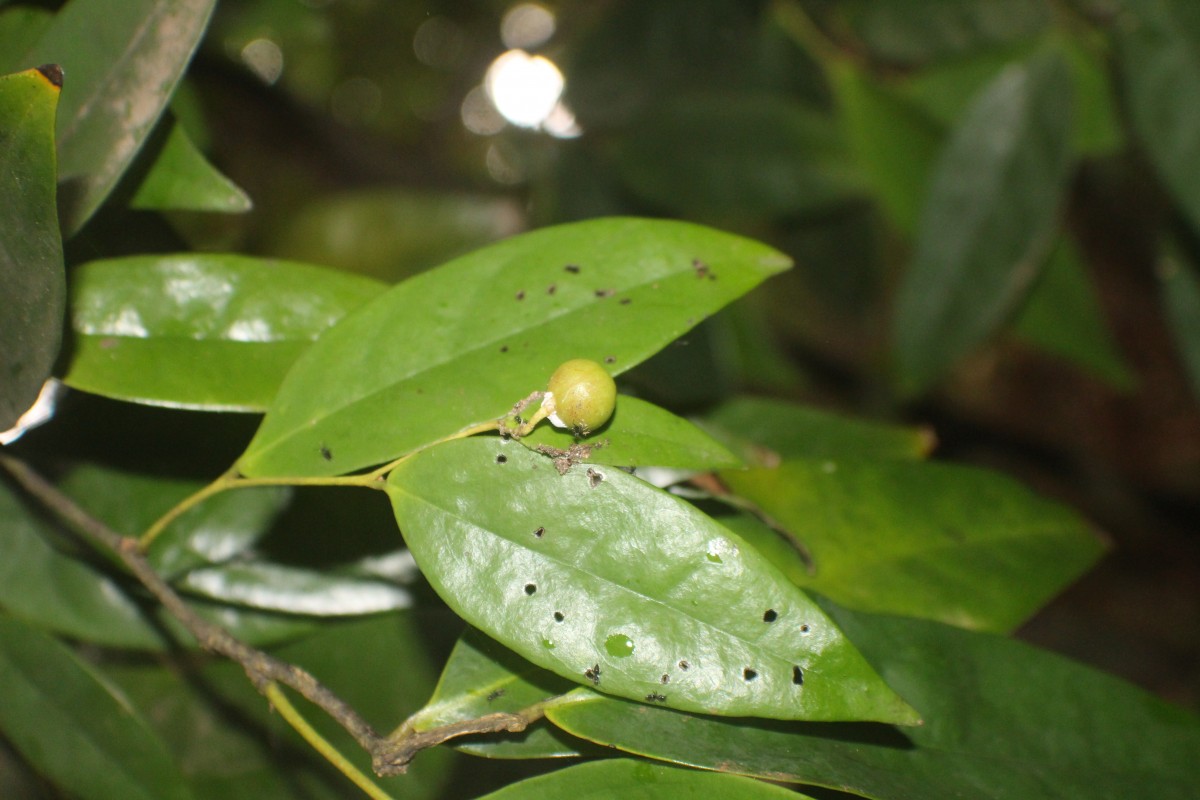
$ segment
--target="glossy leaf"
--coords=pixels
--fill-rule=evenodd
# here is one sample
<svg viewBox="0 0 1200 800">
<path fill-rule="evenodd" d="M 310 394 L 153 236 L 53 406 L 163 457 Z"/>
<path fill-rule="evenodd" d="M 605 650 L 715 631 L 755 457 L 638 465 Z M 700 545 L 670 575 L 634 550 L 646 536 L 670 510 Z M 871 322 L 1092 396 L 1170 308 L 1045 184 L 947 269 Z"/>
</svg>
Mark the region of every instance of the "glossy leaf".
<svg viewBox="0 0 1200 800">
<path fill-rule="evenodd" d="M 183 254 L 129 257 L 85 263 L 74 272 L 71 296 L 74 347 L 63 381 L 75 388 L 125 400 L 177 407 L 245 411 L 262 410 L 271 402 L 286 372 L 311 342 L 345 315 L 380 294 L 384 288 L 374 281 L 302 264 L 233 255 Z"/>
<path fill-rule="evenodd" d="M 738 776 L 684 769 L 629 759 L 606 759 L 578 765 L 524 780 L 484 796 L 481 800 L 558 800 L 569 797 L 579 800 L 605 800 L 616 797 L 626 800 L 665 800 L 669 798 L 720 798 L 730 800 L 805 800 L 807 796 L 782 787 Z"/>
<path fill-rule="evenodd" d="M 686 223 L 616 218 L 558 226 L 515 237 L 409 279 L 334 328 L 298 362 L 237 467 L 246 475 L 333 475 L 384 462 L 477 423 L 501 416 L 530 392 L 543 389 L 553 370 L 568 358 L 585 357 L 604 363 L 615 375 L 634 366 L 725 304 L 789 265 L 786 257 L 762 244 Z"/>
<path fill-rule="evenodd" d="M 1174 251 L 1168 251 L 1159 270 L 1162 282 L 1161 293 L 1175 346 L 1191 383 L 1193 394 L 1200 400 L 1200 280 L 1193 265 Z"/>
<path fill-rule="evenodd" d="M 875 81 L 857 66 L 849 63 L 837 63 L 831 67 L 831 82 L 836 95 L 843 127 L 851 148 L 889 219 L 901 232 L 914 235 L 931 169 L 943 139 L 942 127 L 910 101 Z"/>
<path fill-rule="evenodd" d="M 0 731 L 44 777 L 71 796 L 96 800 L 180 800 L 191 797 L 168 753 L 127 701 L 68 649 L 44 633 L 15 620 L 0 617 L 0 683 L 4 688 L 4 702 L 0 704 Z"/>
<path fill-rule="evenodd" d="M 743 458 L 752 465 L 767 466 L 777 463 L 779 459 L 831 459 L 910 460 L 923 458 L 934 446 L 932 431 L 857 419 L 807 406 L 777 400 L 744 396 L 726 401 L 703 418 L 703 424 L 718 437 L 743 450 Z"/>
<path fill-rule="evenodd" d="M 1193 5 L 1185 0 L 1132 0 L 1124 4 L 1126 13 L 1119 17 L 1116 34 L 1125 99 L 1133 128 L 1160 179 L 1183 209 L 1194 227 L 1200 227 L 1200 20 L 1196 17 Z"/>
<path fill-rule="evenodd" d="M 944 464 L 829 459 L 784 461 L 778 468 L 720 472 L 720 476 L 736 494 L 751 501 L 802 543 L 811 557 L 812 569 L 788 570 L 797 582 L 854 609 L 925 617 L 980 630 L 1012 630 L 1096 562 L 1104 545 L 1081 518 L 1065 507 L 1040 498 L 1001 474 Z"/>
<path fill-rule="evenodd" d="M 62 250 L 55 203 L 55 160 L 53 132 L 61 75 L 48 67 L 45 73 L 35 70 L 0 77 L 0 281 L 4 286 L 4 311 L 0 320 L 0 431 L 9 429 L 36 400 L 59 352 L 66 293 Z"/>
<path fill-rule="evenodd" d="M 1005 70 L 983 91 L 953 135 L 935 169 L 920 224 L 913 262 L 899 290 L 894 325 L 895 346 L 902 385 L 909 392 L 924 389 L 946 369 L 993 333 L 1005 319 L 1034 278 L 1050 244 L 1071 163 L 1070 138 L 1070 74 L 1060 58 L 1048 53 Z"/>
<path fill-rule="evenodd" d="M 577 688 L 575 684 L 528 662 L 475 630 L 469 629 L 459 639 L 445 665 L 437 686 L 426 705 L 408 720 L 413 730 L 421 731 L 497 712 L 516 713 L 548 698 L 563 694 Z M 491 758 L 542 758 L 579 756 L 582 750 L 593 755 L 590 744 L 570 737 L 557 728 L 546 724 L 534 724 L 519 734 L 501 734 L 494 736 L 472 736 L 459 739 L 456 746 L 460 751 Z"/>
<path fill-rule="evenodd" d="M 142 180 L 130 202 L 132 209 L 175 210 L 238 213 L 250 210 L 253 205 L 245 192 L 219 171 L 203 155 L 182 125 L 174 119 L 169 119 L 165 139 L 146 177 Z"/>
<path fill-rule="evenodd" d="M 106 198 L 136 154 L 166 106 L 208 22 L 215 0 L 127 0 L 115 5 L 105 0 L 74 0 L 63 7 L 39 43 L 28 56 L 35 63 L 59 63 L 68 77 L 57 123 L 61 225 L 68 235 L 79 230 Z"/>
<path fill-rule="evenodd" d="M 902 731 L 884 726 L 760 722 L 748 725 L 600 697 L 547 710 L 551 720 L 573 734 L 632 753 L 705 768 L 831 787 L 877 800 L 908 800 L 985 796 L 999 800 L 1150 797 L 1177 800 L 1193 797 L 1199 775 L 1195 755 L 1200 749 L 1200 720 L 1127 683 L 1011 639 L 969 632 L 927 621 L 873 616 L 830 609 L 839 623 L 862 647 L 869 660 L 920 709 L 926 724 Z"/>
<path fill-rule="evenodd" d="M 177 588 L 215 600 L 262 610 L 317 616 L 354 616 L 408 608 L 414 603 L 411 593 L 403 588 L 381 580 L 322 572 L 272 563 L 250 561 L 224 564 L 189 571 L 177 581 Z"/>
<path fill-rule="evenodd" d="M 711 219 L 772 217 L 823 210 L 857 196 L 861 182 L 842 151 L 834 122 L 824 114 L 781 97 L 712 94 L 682 97 L 664 104 L 633 124 L 617 159 L 622 178 L 632 190 L 659 207 L 677 213 Z"/>
<path fill-rule="evenodd" d="M 736 536 L 683 501 L 616 469 L 575 467 L 560 476 L 548 458 L 497 437 L 475 437 L 442 444 L 406 460 L 390 474 L 387 486 L 399 525 L 418 564 L 437 593 L 466 620 L 531 661 L 562 676 L 620 696 L 707 713 L 783 718 L 884 720 L 912 724 L 916 716 L 862 661 L 853 647 L 802 592 Z"/>
<path fill-rule="evenodd" d="M 613 417 L 587 439 L 601 444 L 587 459 L 589 463 L 623 466 L 654 466 L 681 469 L 705 470 L 740 466 L 740 459 L 714 438 L 690 422 L 650 403 L 631 396 L 621 395 L 618 399 Z M 569 448 L 576 440 L 569 432 L 544 423 L 520 441 L 531 448 L 546 446 L 561 450 Z"/>
<path fill-rule="evenodd" d="M 1077 248 L 1070 240 L 1063 238 L 1059 242 L 1014 322 L 1014 332 L 1022 338 L 1050 352 L 1068 359 L 1119 389 L 1131 389 L 1136 379 L 1119 352 L 1108 329 L 1094 289 L 1089 282 L 1087 272 Z"/>
</svg>

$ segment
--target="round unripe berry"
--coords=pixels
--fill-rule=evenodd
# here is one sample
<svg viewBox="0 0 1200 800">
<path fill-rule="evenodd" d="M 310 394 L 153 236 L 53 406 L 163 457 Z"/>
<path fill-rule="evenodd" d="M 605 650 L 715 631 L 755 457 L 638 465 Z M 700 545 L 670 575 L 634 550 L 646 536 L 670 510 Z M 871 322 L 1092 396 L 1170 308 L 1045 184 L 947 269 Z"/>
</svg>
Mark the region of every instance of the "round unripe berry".
<svg viewBox="0 0 1200 800">
<path fill-rule="evenodd" d="M 599 363 L 586 359 L 572 359 L 559 366 L 551 377 L 547 389 L 553 395 L 555 413 L 564 424 L 577 434 L 585 435 L 605 424 L 614 412 L 617 392 L 615 383 L 610 375 Z"/>
</svg>

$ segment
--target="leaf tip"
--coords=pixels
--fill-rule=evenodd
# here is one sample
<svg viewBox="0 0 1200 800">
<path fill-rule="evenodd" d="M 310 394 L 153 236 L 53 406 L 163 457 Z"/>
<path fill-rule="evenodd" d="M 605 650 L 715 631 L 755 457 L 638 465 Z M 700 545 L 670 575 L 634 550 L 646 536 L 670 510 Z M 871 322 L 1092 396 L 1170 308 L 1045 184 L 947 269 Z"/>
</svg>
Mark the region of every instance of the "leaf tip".
<svg viewBox="0 0 1200 800">
<path fill-rule="evenodd" d="M 64 74 L 60 65 L 51 63 L 43 65 L 36 68 L 39 73 L 57 89 L 62 89 Z"/>
</svg>

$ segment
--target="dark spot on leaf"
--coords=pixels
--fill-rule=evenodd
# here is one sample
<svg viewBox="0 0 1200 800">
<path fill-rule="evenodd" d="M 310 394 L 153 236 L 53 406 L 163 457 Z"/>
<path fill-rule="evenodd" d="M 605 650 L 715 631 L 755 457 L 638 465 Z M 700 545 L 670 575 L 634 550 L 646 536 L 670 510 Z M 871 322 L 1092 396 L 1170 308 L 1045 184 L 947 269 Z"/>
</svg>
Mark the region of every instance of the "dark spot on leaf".
<svg viewBox="0 0 1200 800">
<path fill-rule="evenodd" d="M 539 526 L 533 533 L 536 538 L 540 538 L 544 535 L 545 531 L 544 527 Z"/>
<path fill-rule="evenodd" d="M 568 264 L 564 266 L 565 271 L 574 274 L 578 274 L 582 268 L 579 265 L 573 264 Z"/>
<path fill-rule="evenodd" d="M 332 452 L 328 447 L 322 444 L 320 447 L 320 452 L 323 459 L 327 461 L 332 461 L 333 457 Z"/>
<path fill-rule="evenodd" d="M 620 302 L 621 305 L 627 305 L 631 303 L 632 302 L 631 298 L 626 297 L 621 299 Z"/>
<path fill-rule="evenodd" d="M 506 690 L 502 689 L 496 689 L 487 695 L 486 702 L 490 703 L 501 697 L 505 694 Z"/>
<path fill-rule="evenodd" d="M 500 347 L 500 352 L 503 353 L 507 353 L 509 349 L 507 345 L 504 345 Z"/>
<path fill-rule="evenodd" d="M 47 64 L 37 67 L 38 72 L 57 88 L 61 89 L 63 85 L 63 78 L 64 76 L 62 68 L 57 64 Z"/>
<path fill-rule="evenodd" d="M 523 300 L 525 298 L 525 294 L 524 290 L 520 290 L 515 294 L 515 299 L 519 301 Z"/>
<path fill-rule="evenodd" d="M 562 612 L 556 610 L 553 615 L 556 622 L 562 622 L 565 618 Z"/>
<path fill-rule="evenodd" d="M 703 278 L 708 276 L 710 272 L 709 266 L 705 262 L 695 257 L 692 261 L 692 266 L 696 274 L 697 278 Z"/>
<path fill-rule="evenodd" d="M 800 627 L 800 632 L 803 633 L 808 633 L 810 629 L 809 625 L 807 624 L 802 624 Z"/>
<path fill-rule="evenodd" d="M 605 298 L 613 296 L 615 293 L 615 289 L 607 288 L 600 289 L 596 289 L 594 293 L 596 297 L 601 298 Z"/>
<path fill-rule="evenodd" d="M 757 670 L 748 667 L 743 670 L 743 679 L 746 681 L 751 681 L 755 680 L 758 676 Z"/>
<path fill-rule="evenodd" d="M 793 666 L 792 679 L 793 684 L 798 685 L 803 685 L 803 673 L 800 666 Z"/>
<path fill-rule="evenodd" d="M 658 693 L 653 693 L 646 695 L 646 701 L 651 702 L 663 702 L 667 700 L 666 696 Z"/>
<path fill-rule="evenodd" d="M 514 420 L 517 425 L 521 425 L 525 422 L 524 421 L 522 417 L 518 415 L 514 417 Z"/>
<path fill-rule="evenodd" d="M 773 609 L 768 609 L 763 615 L 763 621 L 767 623 L 774 622 L 777 618 L 777 612 Z"/>
<path fill-rule="evenodd" d="M 678 663 L 678 667 L 682 670 L 689 670 L 690 666 L 689 662 L 685 660 L 680 660 Z"/>
<path fill-rule="evenodd" d="M 557 288 L 555 284 L 550 284 L 547 288 L 547 294 L 551 295 L 555 294 Z"/>
<path fill-rule="evenodd" d="M 507 462 L 507 456 L 503 454 L 500 454 L 496 456 L 495 462 L 499 464 L 503 464 Z"/>
<path fill-rule="evenodd" d="M 590 488 L 596 488 L 604 479 L 604 474 L 592 468 L 588 468 L 587 473 Z"/>
<path fill-rule="evenodd" d="M 593 682 L 594 685 L 598 685 L 600 682 L 601 669 L 599 664 L 596 664 L 584 671 L 584 676 L 588 679 Z"/>
<path fill-rule="evenodd" d="M 663 673 L 660 678 L 660 682 L 663 684 L 667 684 L 670 679 L 669 674 Z"/>
<path fill-rule="evenodd" d="M 615 363 L 616 359 L 615 356 L 606 356 L 604 360 L 606 364 L 611 364 Z"/>
<path fill-rule="evenodd" d="M 537 586 L 533 583 L 527 583 L 524 587 L 524 592 L 528 595 L 533 595 L 537 590 Z"/>
</svg>

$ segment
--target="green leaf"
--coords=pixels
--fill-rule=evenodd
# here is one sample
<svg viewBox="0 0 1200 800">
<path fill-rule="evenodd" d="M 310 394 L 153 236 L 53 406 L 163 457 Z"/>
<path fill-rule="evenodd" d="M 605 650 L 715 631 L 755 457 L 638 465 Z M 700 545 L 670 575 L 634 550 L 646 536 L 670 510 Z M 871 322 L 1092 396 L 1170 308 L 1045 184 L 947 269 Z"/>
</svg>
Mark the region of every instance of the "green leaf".
<svg viewBox="0 0 1200 800">
<path fill-rule="evenodd" d="M 1125 12 L 1118 20 L 1116 35 L 1125 99 L 1132 126 L 1160 179 L 1183 209 L 1194 227 L 1200 227 L 1200 22 L 1191 3 L 1172 0 L 1131 0 L 1124 4 Z"/>
<path fill-rule="evenodd" d="M 923 390 L 946 369 L 993 333 L 1011 311 L 1026 287 L 1033 281 L 1049 244 L 1071 164 L 1070 131 L 1070 74 L 1062 61 L 1051 53 L 1007 69 L 983 91 L 954 133 L 935 170 L 920 225 L 914 260 L 899 289 L 894 327 L 895 345 L 902 386 L 910 392 Z"/>
<path fill-rule="evenodd" d="M 1192 799 L 1200 775 L 1194 753 L 1200 752 L 1200 720 L 1125 682 L 1016 641 L 919 620 L 870 616 L 831 608 L 831 612 L 875 666 L 921 710 L 926 724 L 902 731 L 882 726 L 760 722 L 754 725 L 692 715 L 600 697 L 547 709 L 549 719 L 570 733 L 633 753 L 693 766 L 830 787 L 878 800 L 910 800 L 984 796 L 998 800 L 1153 797 L 1157 800 Z"/>
<path fill-rule="evenodd" d="M 847 138 L 883 209 L 899 231 L 914 235 L 931 168 L 944 138 L 941 126 L 910 101 L 875 81 L 859 67 L 849 62 L 831 64 L 831 81 Z"/>
<path fill-rule="evenodd" d="M 252 202 L 245 192 L 219 171 L 205 158 L 182 125 L 172 118 L 167 123 L 165 139 L 146 177 L 142 180 L 130 202 L 131 207 L 137 209 L 201 211 L 231 213 L 240 213 L 252 209 Z"/>
<path fill-rule="evenodd" d="M 333 328 L 297 363 L 237 467 L 246 475 L 332 475 L 387 461 L 474 424 L 501 416 L 530 392 L 543 389 L 554 368 L 569 358 L 584 357 L 609 364 L 613 375 L 631 368 L 710 314 L 790 263 L 786 257 L 762 244 L 686 223 L 616 218 L 558 226 L 515 237 L 409 279 Z"/>
<path fill-rule="evenodd" d="M 648 402 L 630 396 L 619 395 L 613 416 L 608 423 L 592 434 L 592 440 L 602 443 L 587 459 L 589 463 L 623 466 L 653 466 L 680 469 L 705 470 L 740 466 L 741 461 L 722 444 L 692 423 Z M 569 431 L 553 427 L 546 422 L 519 441 L 534 449 L 541 446 L 567 450 L 576 440 Z"/>
<path fill-rule="evenodd" d="M 854 609 L 924 617 L 981 630 L 1011 631 L 1097 561 L 1104 547 L 1086 523 L 1066 507 L 1042 499 L 998 473 L 945 464 L 830 459 L 785 461 L 778 468 L 722 472 L 719 477 L 738 495 L 751 501 L 802 543 L 811 556 L 812 570 L 788 570 L 797 582 Z"/>
<path fill-rule="evenodd" d="M 920 428 L 911 428 L 852 418 L 810 407 L 779 400 L 741 396 L 725 402 L 703 418 L 702 424 L 719 438 L 741 452 L 745 461 L 756 466 L 771 466 L 781 459 L 827 459 L 860 458 L 875 460 L 907 460 L 924 458 L 934 446 L 935 438 L 931 430 Z"/>
<path fill-rule="evenodd" d="M 1177 250 L 1170 248 L 1163 259 L 1158 272 L 1161 282 L 1161 296 L 1177 351 L 1191 383 L 1193 394 L 1200 401 L 1200 280 L 1193 265 L 1179 255 Z"/>
<path fill-rule="evenodd" d="M 439 595 L 466 620 L 531 661 L 562 676 L 620 696 L 708 713 L 786 718 L 916 721 L 910 709 L 867 668 L 853 647 L 803 593 L 738 537 L 683 501 L 616 469 L 575 467 L 559 476 L 549 459 L 497 437 L 475 437 L 438 445 L 405 461 L 392 472 L 386 485 L 399 525 L 418 565 Z"/>
<path fill-rule="evenodd" d="M 73 0 L 59 11 L 49 29 L 29 56 L 35 63 L 59 63 L 67 77 L 57 125 L 61 223 L 66 234 L 76 233 L 107 197 L 158 120 L 205 29 L 216 0 L 126 0 L 115 5 L 107 0 Z"/>
<path fill-rule="evenodd" d="M 45 73 L 35 70 L 0 77 L 0 281 L 4 286 L 4 312 L 0 317 L 0 431 L 9 429 L 34 402 L 52 368 L 61 344 L 66 292 L 62 248 L 55 207 L 55 159 L 53 133 L 61 76 L 49 67 Z"/>
<path fill-rule="evenodd" d="M 192 797 L 169 754 L 126 700 L 64 646 L 42 632 L 17 621 L 0 617 L 0 683 L 4 688 L 4 702 L 0 704 L 0 732 L 52 783 L 72 796 L 94 800 L 172 800 Z"/>
<path fill-rule="evenodd" d="M 807 796 L 782 787 L 738 776 L 676 768 L 629 759 L 606 759 L 578 765 L 520 781 L 484 796 L 479 800 L 558 800 L 569 797 L 579 800 L 605 800 L 616 797 L 626 800 L 658 800 L 713 797 L 725 800 L 812 800 Z"/>
<path fill-rule="evenodd" d="M 858 196 L 860 183 L 841 148 L 836 125 L 829 116 L 784 98 L 738 94 L 689 95 L 663 104 L 632 124 L 619 152 L 617 164 L 623 179 L 635 193 L 667 211 L 709 219 L 751 219 L 820 211 Z"/>
<path fill-rule="evenodd" d="M 1060 239 L 1044 268 L 1042 276 L 1033 288 L 1014 322 L 1014 333 L 1050 352 L 1068 359 L 1119 389 L 1126 390 L 1133 388 L 1135 377 L 1120 354 L 1106 325 L 1102 311 L 1077 247 L 1066 237 Z"/>
<path fill-rule="evenodd" d="M 181 576 L 176 583 L 180 589 L 222 602 L 262 610 L 314 616 L 355 616 L 407 608 L 414 604 L 411 592 L 384 580 L 335 574 L 259 561 L 243 561 L 192 570 Z"/>
<path fill-rule="evenodd" d="M 384 291 L 375 281 L 307 265 L 233 255 L 180 254 L 156 256 L 138 256 L 91 262 L 76 269 L 71 290 L 73 349 L 63 380 L 72 387 L 123 400 L 186 408 L 245 411 L 263 410 L 270 403 L 289 368 L 312 341 L 341 318 Z"/>
<path fill-rule="evenodd" d="M 492 713 L 503 712 L 515 713 L 551 697 L 564 694 L 576 688 L 575 684 L 530 663 L 473 629 L 468 629 L 459 639 L 445 665 L 436 689 L 425 706 L 406 722 L 412 729 L 419 732 Z M 455 746 L 461 751 L 488 758 L 542 758 L 579 756 L 582 750 L 594 755 L 590 744 L 570 737 L 556 727 L 545 724 L 534 724 L 521 733 L 466 737 L 458 740 Z"/>
<path fill-rule="evenodd" d="M 31 65 L 25 57 L 25 53 L 30 51 L 44 33 L 53 20 L 54 14 L 42 8 L 25 6 L 18 6 L 11 8 L 0 10 L 0 74 L 28 69 Z"/>
</svg>

